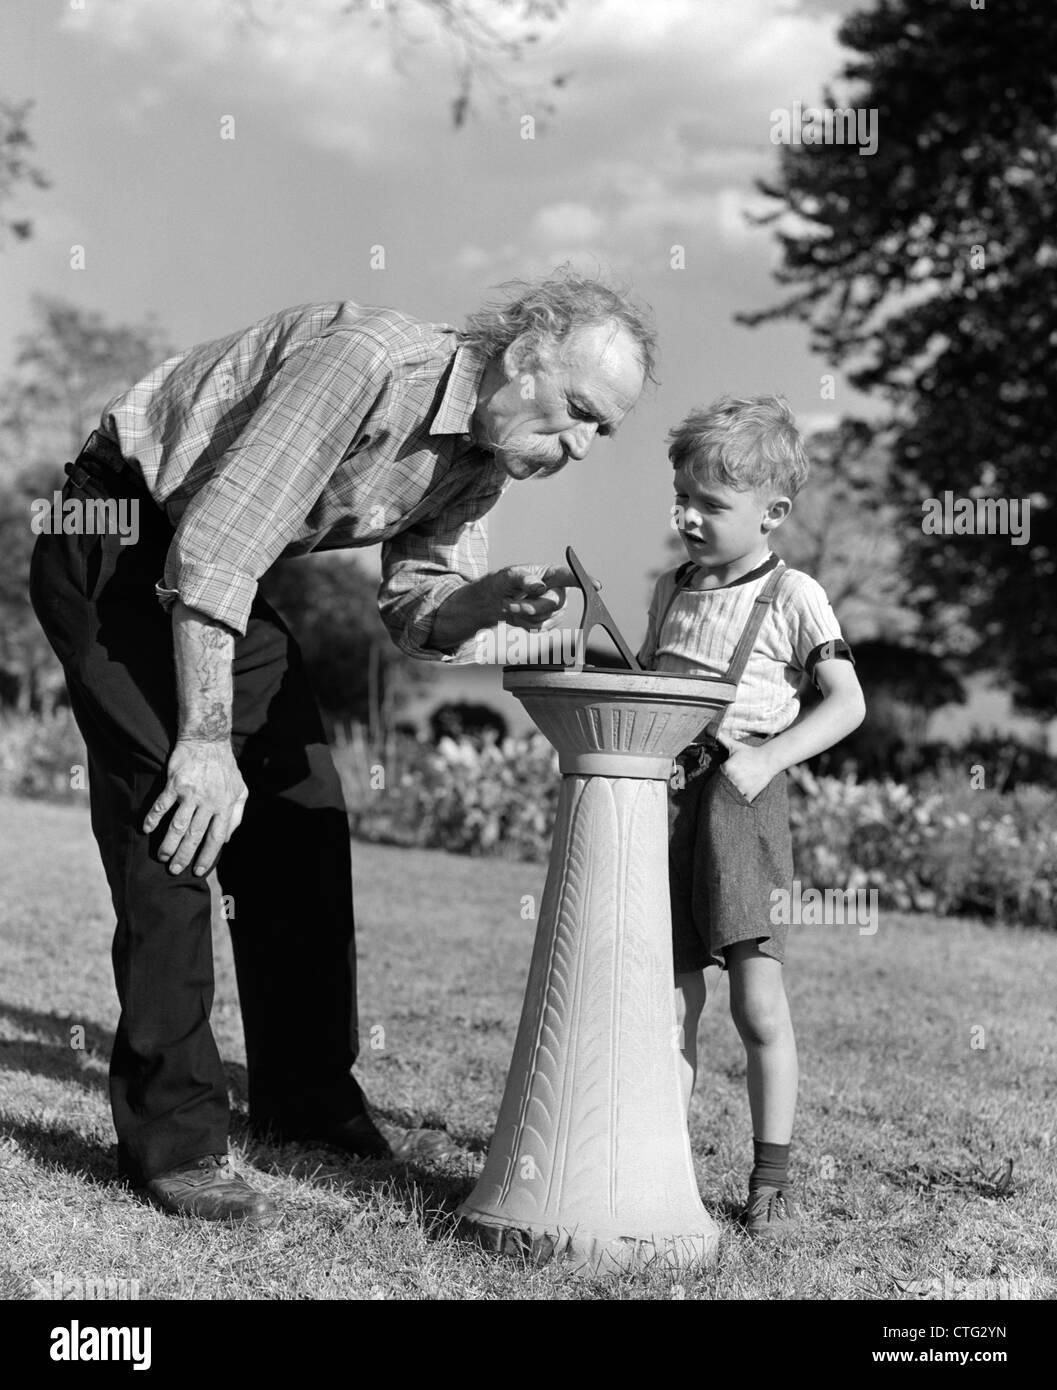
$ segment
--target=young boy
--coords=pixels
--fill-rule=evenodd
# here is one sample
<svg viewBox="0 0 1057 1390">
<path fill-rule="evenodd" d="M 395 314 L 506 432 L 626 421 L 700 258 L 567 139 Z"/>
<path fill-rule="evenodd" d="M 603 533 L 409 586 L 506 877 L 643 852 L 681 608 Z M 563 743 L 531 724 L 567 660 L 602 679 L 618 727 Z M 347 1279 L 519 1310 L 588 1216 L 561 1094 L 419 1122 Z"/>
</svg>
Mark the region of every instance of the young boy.
<svg viewBox="0 0 1057 1390">
<path fill-rule="evenodd" d="M 789 1192 L 788 1166 L 798 1080 L 796 1045 L 782 978 L 786 930 L 775 904 L 790 901 L 793 872 L 785 770 L 835 744 L 860 724 L 866 711 L 853 660 L 822 587 L 807 574 L 788 568 L 769 548 L 770 535 L 785 521 L 809 467 L 791 411 L 780 397 L 758 396 L 745 399 L 727 397 L 691 414 L 669 434 L 677 503 L 672 512 L 690 561 L 660 577 L 651 602 L 647 635 L 638 659 L 646 669 L 730 680 L 738 686 L 733 703 L 710 720 L 695 743 L 678 758 L 670 799 L 670 870 L 677 1008 L 682 1032 L 682 1080 L 687 1106 L 696 1080 L 696 1041 L 701 1009 L 724 967 L 729 973 L 731 1013 L 747 1053 L 747 1083 L 754 1138 L 754 1160 L 743 1221 L 752 1236 L 781 1236 L 797 1221 Z M 813 679 L 824 699 L 801 718 L 798 692 L 805 679 Z"/>
</svg>

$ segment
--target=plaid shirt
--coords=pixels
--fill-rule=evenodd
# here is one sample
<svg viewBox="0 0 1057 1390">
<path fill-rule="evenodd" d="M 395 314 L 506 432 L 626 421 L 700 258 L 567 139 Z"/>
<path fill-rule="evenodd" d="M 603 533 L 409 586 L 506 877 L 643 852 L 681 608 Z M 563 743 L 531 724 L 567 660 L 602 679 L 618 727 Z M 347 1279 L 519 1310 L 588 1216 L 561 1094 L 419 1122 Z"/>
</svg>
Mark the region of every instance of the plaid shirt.
<svg viewBox="0 0 1057 1390">
<path fill-rule="evenodd" d="M 302 306 L 270 315 L 246 331 L 202 344 L 165 362 L 103 409 L 102 429 L 118 443 L 176 529 L 156 593 L 167 610 L 178 600 L 244 634 L 258 580 L 279 557 L 382 542 L 381 615 L 393 639 L 402 650 L 421 659 L 468 659 L 472 639 L 447 656 L 426 647 L 436 610 L 450 594 L 486 573 L 487 537 L 483 518 L 511 480 L 473 443 L 469 431 L 485 362 L 471 349 L 459 346 L 454 328 L 413 320 L 390 310 L 340 302 Z"/>
</svg>

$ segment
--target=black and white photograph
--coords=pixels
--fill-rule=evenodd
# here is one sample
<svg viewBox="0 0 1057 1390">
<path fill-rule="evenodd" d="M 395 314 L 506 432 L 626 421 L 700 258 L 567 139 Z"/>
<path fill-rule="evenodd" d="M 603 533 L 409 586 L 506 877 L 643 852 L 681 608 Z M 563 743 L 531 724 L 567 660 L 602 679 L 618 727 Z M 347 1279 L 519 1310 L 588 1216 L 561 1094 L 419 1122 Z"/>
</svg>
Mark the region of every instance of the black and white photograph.
<svg viewBox="0 0 1057 1390">
<path fill-rule="evenodd" d="M 1057 11 L 1021 0 L 5 0 L 0 32 L 0 1295 L 28 1369 L 195 1370 L 199 1327 L 225 1339 L 213 1369 L 267 1368 L 267 1338 L 340 1336 L 350 1303 L 713 1302 L 758 1369 L 902 1363 L 1034 1365 L 1057 1289 Z"/>
</svg>

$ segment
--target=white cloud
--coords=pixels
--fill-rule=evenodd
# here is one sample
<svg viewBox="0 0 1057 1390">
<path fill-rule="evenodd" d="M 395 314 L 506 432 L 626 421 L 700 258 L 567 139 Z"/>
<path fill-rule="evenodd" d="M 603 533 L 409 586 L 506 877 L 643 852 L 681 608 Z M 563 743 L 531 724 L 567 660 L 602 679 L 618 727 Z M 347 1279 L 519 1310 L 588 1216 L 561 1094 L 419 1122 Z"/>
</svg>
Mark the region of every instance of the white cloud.
<svg viewBox="0 0 1057 1390">
<path fill-rule="evenodd" d="M 167 78 L 199 83 L 207 72 L 211 88 L 267 98 L 288 110 L 306 138 L 365 157 L 365 142 L 344 132 L 346 126 L 362 132 L 386 123 L 385 154 L 393 156 L 395 136 L 448 117 L 461 50 L 439 22 L 431 0 L 406 0 L 400 9 L 350 8 L 346 0 L 110 0 L 64 11 L 60 26 L 148 62 L 152 85 Z M 784 0 L 745 0 L 722 5 L 695 0 L 573 0 L 559 24 L 535 23 L 540 36 L 514 74 L 527 91 L 562 71 L 573 75 L 558 97 L 559 119 L 601 126 L 590 131 L 592 149 L 635 147 L 679 120 L 700 125 L 709 146 L 766 142 L 769 111 L 796 98 L 817 96 L 821 81 L 835 73 L 841 55 L 835 41 L 836 15 L 797 9 Z M 475 0 L 479 14 L 493 30 L 504 23 L 504 12 L 490 0 Z M 496 68 L 510 74 L 497 55 Z"/>
<path fill-rule="evenodd" d="M 59 25 L 132 58 L 129 71 L 150 70 L 150 82 L 131 84 L 123 102 L 129 116 L 158 103 L 158 87 L 206 85 L 222 111 L 230 111 L 242 103 L 276 108 L 309 143 L 347 154 L 355 161 L 392 159 L 440 111 L 446 120 L 455 81 L 452 55 L 429 27 L 428 9 L 419 9 L 414 43 L 395 44 L 385 12 L 347 13 L 346 0 L 315 0 L 297 5 L 286 0 L 260 0 L 226 5 L 208 0 L 110 0 L 66 12 Z M 409 71 L 398 71 L 403 56 Z"/>
<path fill-rule="evenodd" d="M 630 273 L 646 248 L 666 259 L 671 246 L 703 242 L 743 252 L 756 247 L 764 258 L 772 255 L 771 241 L 766 231 L 752 226 L 746 215 L 763 211 L 767 203 L 749 188 L 730 186 L 698 190 L 682 190 L 677 182 L 653 171 L 639 170 L 634 178 L 629 167 L 619 166 L 611 180 L 612 167 L 594 181 L 595 203 L 556 202 L 538 210 L 519 242 L 507 241 L 490 250 L 477 244 L 465 245 L 455 256 L 455 268 L 466 275 L 501 277 L 515 272 L 539 274 L 566 260 L 588 272 Z"/>
<path fill-rule="evenodd" d="M 802 434 L 806 437 L 836 428 L 840 418 L 838 412 L 799 412 L 797 419 L 798 426 Z"/>
<path fill-rule="evenodd" d="M 542 38 L 519 69 L 528 87 L 562 70 L 573 74 L 559 95 L 553 134 L 541 133 L 531 187 L 541 204 L 512 238 L 508 224 L 491 247 L 479 236 L 457 254 L 455 268 L 473 275 L 527 262 L 546 264 L 591 252 L 617 271 L 691 237 L 765 255 L 766 234 L 749 227 L 743 213 L 761 206 L 752 179 L 774 169 L 775 151 L 769 139 L 769 112 L 801 96 L 811 100 L 840 67 L 836 14 L 798 8 L 787 0 L 745 0 L 723 5 L 687 0 L 573 0 L 558 27 L 540 26 Z M 222 112 L 269 105 L 308 143 L 344 156 L 357 167 L 417 168 L 449 116 L 449 104 L 457 88 L 452 50 L 426 0 L 404 0 L 405 40 L 394 45 L 393 13 L 366 5 L 349 15 L 347 0 L 243 0 L 223 6 L 208 0 L 112 0 L 67 13 L 62 24 L 130 56 L 129 69 L 151 75 L 123 99 L 131 120 L 176 83 L 205 85 Z M 465 185 L 479 191 L 492 172 L 509 180 L 510 147 L 489 120 L 486 98 L 481 120 L 459 135 L 475 168 Z M 504 13 L 486 0 L 476 1 L 492 24 Z"/>
<path fill-rule="evenodd" d="M 572 244 L 582 244 L 594 241 L 603 233 L 605 224 L 600 215 L 584 203 L 563 202 L 541 208 L 536 214 L 530 228 L 530 236 L 545 244 L 564 242 Z"/>
</svg>

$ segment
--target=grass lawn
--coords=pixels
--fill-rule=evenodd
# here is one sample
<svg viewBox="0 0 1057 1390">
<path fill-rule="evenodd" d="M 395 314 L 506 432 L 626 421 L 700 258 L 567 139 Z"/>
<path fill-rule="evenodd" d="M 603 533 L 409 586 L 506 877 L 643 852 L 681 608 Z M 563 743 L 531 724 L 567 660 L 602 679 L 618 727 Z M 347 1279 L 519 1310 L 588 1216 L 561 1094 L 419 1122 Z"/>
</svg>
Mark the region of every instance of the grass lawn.
<svg viewBox="0 0 1057 1390">
<path fill-rule="evenodd" d="M 446 1125 L 463 1156 L 431 1169 L 344 1161 L 329 1150 L 254 1144 L 238 1119 L 231 1142 L 240 1166 L 282 1205 L 282 1219 L 261 1232 L 168 1219 L 117 1188 L 105 1071 L 116 1011 L 108 957 L 113 915 L 84 808 L 0 799 L 0 1298 L 31 1298 L 60 1281 L 129 1279 L 143 1299 L 844 1299 L 1017 1296 L 1044 1299 L 1057 1295 L 1057 934 L 883 912 L 874 937 L 843 926 L 793 928 L 788 983 L 800 1045 L 802 1084 L 794 1168 L 808 1219 L 802 1236 L 778 1253 L 750 1244 L 734 1223 L 752 1153 L 742 1050 L 729 1018 L 724 989 L 707 1011 L 701 1034 L 705 1071 L 691 1118 L 691 1141 L 703 1200 L 724 1229 L 716 1268 L 695 1278 L 652 1270 L 630 1278 L 586 1278 L 493 1257 L 454 1238 L 452 1213 L 481 1169 L 512 1048 L 535 924 L 521 920 L 522 895 L 542 896 L 543 867 L 354 844 L 360 961 L 361 1081 L 380 1115 L 400 1125 Z M 229 943 L 218 921 L 215 1026 L 238 1115 L 245 1112 L 244 1054 Z"/>
</svg>

